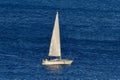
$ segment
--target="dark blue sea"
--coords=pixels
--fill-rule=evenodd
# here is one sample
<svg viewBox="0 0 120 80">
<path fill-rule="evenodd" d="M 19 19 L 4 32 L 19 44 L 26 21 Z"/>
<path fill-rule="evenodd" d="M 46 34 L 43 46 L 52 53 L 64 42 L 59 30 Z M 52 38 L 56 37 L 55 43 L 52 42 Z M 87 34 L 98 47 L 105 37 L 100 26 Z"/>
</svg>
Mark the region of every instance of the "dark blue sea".
<svg viewBox="0 0 120 80">
<path fill-rule="evenodd" d="M 0 0 L 0 80 L 120 80 L 120 0 Z M 48 55 L 50 42 L 54 23 L 56 12 L 57 10 L 59 13 L 60 28 L 61 36 L 61 40 L 62 58 L 67 59 L 71 59 L 75 61 L 69 66 L 65 65 L 45 66 L 42 65 L 42 59 L 47 57 Z"/>
</svg>

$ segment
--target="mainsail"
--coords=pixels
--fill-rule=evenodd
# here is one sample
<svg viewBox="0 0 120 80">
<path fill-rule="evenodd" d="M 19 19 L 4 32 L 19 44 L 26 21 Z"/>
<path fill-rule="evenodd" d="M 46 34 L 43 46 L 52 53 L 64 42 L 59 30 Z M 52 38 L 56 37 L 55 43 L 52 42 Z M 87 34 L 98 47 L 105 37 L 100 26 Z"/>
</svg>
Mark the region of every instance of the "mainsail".
<svg viewBox="0 0 120 80">
<path fill-rule="evenodd" d="M 54 26 L 54 27 L 51 40 L 49 52 L 49 56 L 57 56 L 55 57 L 60 56 L 61 58 L 61 53 L 60 40 L 60 36 L 59 25 L 58 12 L 57 12 L 55 21 Z"/>
</svg>

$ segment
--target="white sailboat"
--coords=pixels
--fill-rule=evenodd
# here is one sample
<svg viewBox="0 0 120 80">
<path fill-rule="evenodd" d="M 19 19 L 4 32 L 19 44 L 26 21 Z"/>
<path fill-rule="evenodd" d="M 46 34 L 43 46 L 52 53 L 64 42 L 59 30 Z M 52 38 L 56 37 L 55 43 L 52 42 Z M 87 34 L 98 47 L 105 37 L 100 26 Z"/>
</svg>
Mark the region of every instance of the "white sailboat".
<svg viewBox="0 0 120 80">
<path fill-rule="evenodd" d="M 59 24 L 58 11 L 56 14 L 55 24 L 54 22 L 54 27 L 53 31 L 50 45 L 49 54 L 48 56 L 58 57 L 57 58 L 48 60 L 49 59 L 45 59 L 42 61 L 42 65 L 55 65 L 62 64 L 66 64 L 70 65 L 73 61 L 74 60 L 62 59 L 61 57 L 61 53 L 60 40 L 60 35 Z"/>
</svg>

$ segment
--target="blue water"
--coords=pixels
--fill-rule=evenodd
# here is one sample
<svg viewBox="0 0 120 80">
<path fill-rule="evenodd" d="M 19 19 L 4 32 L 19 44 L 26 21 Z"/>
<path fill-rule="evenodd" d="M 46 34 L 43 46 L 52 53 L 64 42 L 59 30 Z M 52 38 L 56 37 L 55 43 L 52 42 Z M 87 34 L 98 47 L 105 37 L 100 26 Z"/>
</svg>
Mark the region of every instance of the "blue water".
<svg viewBox="0 0 120 80">
<path fill-rule="evenodd" d="M 120 80 L 120 0 L 0 0 L 0 80 Z M 61 39 L 62 57 L 65 58 L 75 60 L 71 66 L 62 66 L 58 65 L 54 66 L 41 66 L 41 62 L 43 58 L 47 57 L 49 49 L 50 40 L 52 33 L 56 11 L 59 11 Z"/>
</svg>

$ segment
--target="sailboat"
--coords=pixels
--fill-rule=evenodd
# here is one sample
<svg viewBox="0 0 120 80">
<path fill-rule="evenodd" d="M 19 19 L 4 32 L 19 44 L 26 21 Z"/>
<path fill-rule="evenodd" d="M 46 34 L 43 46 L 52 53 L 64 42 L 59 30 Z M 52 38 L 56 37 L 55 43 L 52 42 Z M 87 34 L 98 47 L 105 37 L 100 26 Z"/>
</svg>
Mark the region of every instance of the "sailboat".
<svg viewBox="0 0 120 80">
<path fill-rule="evenodd" d="M 58 64 L 62 65 L 63 64 L 70 65 L 73 61 L 74 60 L 62 59 L 61 55 L 61 51 L 60 40 L 60 36 L 59 23 L 58 13 L 57 11 L 56 16 L 54 26 L 51 40 L 49 52 L 48 56 L 53 57 L 57 57 L 53 59 L 43 59 L 42 61 L 42 65 L 60 65 Z"/>
</svg>

